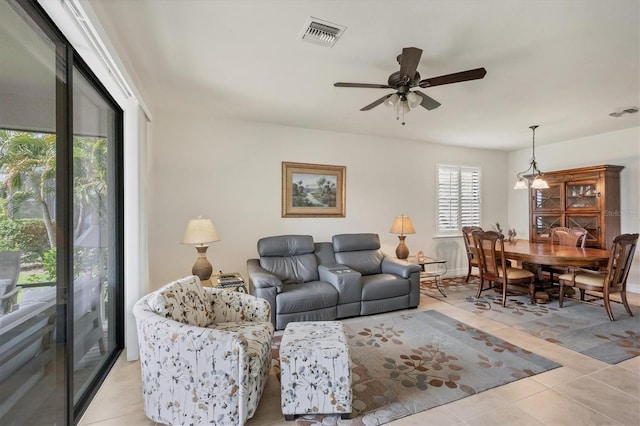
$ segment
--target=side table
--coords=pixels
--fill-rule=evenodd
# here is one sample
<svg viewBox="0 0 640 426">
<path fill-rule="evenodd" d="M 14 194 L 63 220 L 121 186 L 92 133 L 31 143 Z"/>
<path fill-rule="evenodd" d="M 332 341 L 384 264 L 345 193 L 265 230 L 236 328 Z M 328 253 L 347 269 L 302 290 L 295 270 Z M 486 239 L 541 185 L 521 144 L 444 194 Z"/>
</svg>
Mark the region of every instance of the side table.
<svg viewBox="0 0 640 426">
<path fill-rule="evenodd" d="M 220 288 L 240 292 L 247 294 L 249 293 L 245 281 L 240 273 L 222 273 L 220 274 L 216 274 L 211 276 L 211 282 L 213 287 Z"/>
<path fill-rule="evenodd" d="M 429 257 L 422 257 L 419 259 L 415 258 L 415 262 L 422 268 L 423 273 L 421 274 L 428 278 L 433 278 L 435 283 L 436 287 L 443 297 L 447 297 L 443 290 L 441 286 L 442 276 L 446 274 L 447 270 L 447 260 L 438 259 Z"/>
</svg>

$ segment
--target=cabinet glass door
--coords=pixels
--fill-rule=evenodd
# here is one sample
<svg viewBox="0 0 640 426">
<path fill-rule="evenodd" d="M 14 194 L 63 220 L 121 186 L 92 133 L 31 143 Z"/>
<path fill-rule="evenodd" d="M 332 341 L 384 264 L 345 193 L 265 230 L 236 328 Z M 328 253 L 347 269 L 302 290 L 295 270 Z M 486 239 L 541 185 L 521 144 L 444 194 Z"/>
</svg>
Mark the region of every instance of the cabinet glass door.
<svg viewBox="0 0 640 426">
<path fill-rule="evenodd" d="M 549 188 L 545 189 L 533 189 L 532 197 L 533 197 L 532 203 L 534 210 L 538 211 L 553 210 L 562 210 L 561 184 L 551 184 Z"/>
<path fill-rule="evenodd" d="M 533 226 L 534 240 L 546 240 L 550 238 L 550 233 L 552 228 L 560 226 L 563 226 L 562 221 L 562 217 L 559 215 L 534 215 L 534 221 Z"/>
<path fill-rule="evenodd" d="M 592 246 L 597 245 L 600 240 L 601 227 L 599 215 L 567 215 L 566 219 L 567 227 L 571 228 L 576 227 L 583 228 L 587 230 L 586 246 Z"/>
<path fill-rule="evenodd" d="M 594 209 L 598 208 L 598 195 L 597 186 L 595 181 L 584 181 L 586 182 L 567 183 L 566 188 L 566 209 L 573 209 L 578 208 L 583 209 Z"/>
</svg>

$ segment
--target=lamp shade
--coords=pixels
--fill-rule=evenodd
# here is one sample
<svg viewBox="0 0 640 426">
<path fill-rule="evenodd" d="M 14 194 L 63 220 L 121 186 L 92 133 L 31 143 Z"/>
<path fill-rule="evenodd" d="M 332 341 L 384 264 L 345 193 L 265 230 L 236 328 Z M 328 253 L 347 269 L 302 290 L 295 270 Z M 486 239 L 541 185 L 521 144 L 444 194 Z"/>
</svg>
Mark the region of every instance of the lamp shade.
<svg viewBox="0 0 640 426">
<path fill-rule="evenodd" d="M 210 219 L 198 217 L 199 218 L 190 220 L 187 226 L 182 242 L 184 244 L 203 244 L 220 240 L 216 230 Z"/>
<path fill-rule="evenodd" d="M 421 96 L 420 96 L 414 92 L 409 92 L 407 95 L 407 100 L 410 108 L 415 108 L 421 104 L 422 100 Z"/>
<path fill-rule="evenodd" d="M 400 98 L 398 94 L 396 93 L 395 93 L 390 96 L 384 101 L 385 106 L 389 107 L 394 106 L 396 106 Z"/>
<path fill-rule="evenodd" d="M 406 234 L 412 234 L 416 233 L 415 229 L 409 217 L 407 216 L 401 215 L 396 217 L 390 229 L 390 233 L 403 235 Z"/>
<path fill-rule="evenodd" d="M 527 182 L 523 179 L 521 178 L 520 180 L 519 178 L 514 187 L 514 189 L 527 189 L 528 187 Z"/>
<path fill-rule="evenodd" d="M 538 176 L 539 177 L 535 177 L 531 183 L 531 188 L 538 189 L 545 189 L 549 188 L 549 186 L 547 182 L 540 177 Z"/>
</svg>

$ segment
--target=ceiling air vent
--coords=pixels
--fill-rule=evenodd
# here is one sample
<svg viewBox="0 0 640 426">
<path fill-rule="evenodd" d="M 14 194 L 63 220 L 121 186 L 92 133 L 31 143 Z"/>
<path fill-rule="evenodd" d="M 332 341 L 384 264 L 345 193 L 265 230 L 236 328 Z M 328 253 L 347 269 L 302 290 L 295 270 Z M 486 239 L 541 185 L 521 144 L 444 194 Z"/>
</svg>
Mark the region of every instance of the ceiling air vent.
<svg viewBox="0 0 640 426">
<path fill-rule="evenodd" d="M 624 109 L 610 113 L 609 115 L 613 117 L 620 117 L 624 115 L 625 114 L 632 114 L 637 113 L 640 109 L 637 107 L 629 107 Z"/>
<path fill-rule="evenodd" d="M 346 27 L 325 21 L 312 17 L 310 17 L 305 24 L 299 37 L 301 40 L 331 48 L 346 29 Z"/>
</svg>

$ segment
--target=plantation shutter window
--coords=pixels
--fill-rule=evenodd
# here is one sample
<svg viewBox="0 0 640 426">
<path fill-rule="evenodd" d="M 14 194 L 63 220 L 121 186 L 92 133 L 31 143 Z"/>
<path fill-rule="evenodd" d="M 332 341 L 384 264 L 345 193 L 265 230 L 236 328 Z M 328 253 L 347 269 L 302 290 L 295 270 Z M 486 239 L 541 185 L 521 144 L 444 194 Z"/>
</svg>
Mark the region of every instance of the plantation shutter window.
<svg viewBox="0 0 640 426">
<path fill-rule="evenodd" d="M 466 167 L 443 165 L 437 165 L 437 230 L 439 235 L 458 235 L 463 226 L 480 226 L 481 219 L 480 215 L 481 207 L 480 199 L 481 183 L 480 169 L 476 167 Z"/>
</svg>

